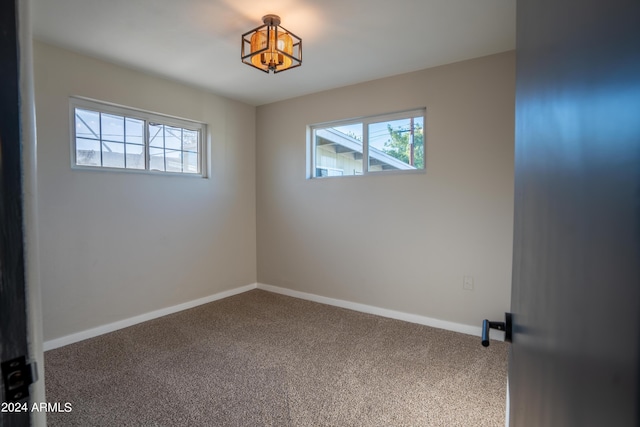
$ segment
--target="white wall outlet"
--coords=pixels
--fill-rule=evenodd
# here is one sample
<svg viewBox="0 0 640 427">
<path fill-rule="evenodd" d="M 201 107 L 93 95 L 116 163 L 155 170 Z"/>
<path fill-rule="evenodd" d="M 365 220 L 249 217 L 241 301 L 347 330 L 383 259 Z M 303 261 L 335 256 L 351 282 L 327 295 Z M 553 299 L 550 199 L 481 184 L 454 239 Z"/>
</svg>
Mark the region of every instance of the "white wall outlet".
<svg viewBox="0 0 640 427">
<path fill-rule="evenodd" d="M 463 279 L 463 289 L 473 291 L 474 289 L 474 280 L 473 276 L 464 276 Z"/>
</svg>

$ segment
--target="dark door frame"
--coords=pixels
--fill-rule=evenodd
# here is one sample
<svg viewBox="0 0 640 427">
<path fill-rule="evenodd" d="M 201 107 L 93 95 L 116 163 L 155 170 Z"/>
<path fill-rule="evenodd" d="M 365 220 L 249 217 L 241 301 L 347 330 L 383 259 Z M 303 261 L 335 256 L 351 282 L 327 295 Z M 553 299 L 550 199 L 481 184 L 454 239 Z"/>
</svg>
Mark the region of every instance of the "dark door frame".
<svg viewBox="0 0 640 427">
<path fill-rule="evenodd" d="M 2 0 L 0 12 L 0 98 L 0 340 L 0 360 L 4 361 L 11 360 L 20 356 L 28 356 L 24 245 L 22 179 L 21 121 L 20 110 L 20 65 L 18 25 L 18 0 Z M 0 424 L 6 426 L 20 426 L 29 425 L 31 413 L 27 412 L 0 412 Z M 0 390 L 2 401 L 6 402 L 4 381 L 0 376 Z"/>
</svg>

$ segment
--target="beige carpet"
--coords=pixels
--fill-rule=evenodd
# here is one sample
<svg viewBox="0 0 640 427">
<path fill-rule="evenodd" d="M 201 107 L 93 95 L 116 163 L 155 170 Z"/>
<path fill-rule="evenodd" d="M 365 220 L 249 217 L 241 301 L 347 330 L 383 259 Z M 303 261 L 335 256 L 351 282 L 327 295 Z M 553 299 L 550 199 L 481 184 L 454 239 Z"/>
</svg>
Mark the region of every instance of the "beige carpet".
<svg viewBox="0 0 640 427">
<path fill-rule="evenodd" d="M 488 348 L 481 347 L 479 338 L 337 308 L 257 290 L 248 292 L 45 353 L 45 377 L 48 402 L 71 402 L 72 413 L 48 413 L 49 426 L 440 426 L 504 426 L 508 345 L 496 341 Z"/>
</svg>

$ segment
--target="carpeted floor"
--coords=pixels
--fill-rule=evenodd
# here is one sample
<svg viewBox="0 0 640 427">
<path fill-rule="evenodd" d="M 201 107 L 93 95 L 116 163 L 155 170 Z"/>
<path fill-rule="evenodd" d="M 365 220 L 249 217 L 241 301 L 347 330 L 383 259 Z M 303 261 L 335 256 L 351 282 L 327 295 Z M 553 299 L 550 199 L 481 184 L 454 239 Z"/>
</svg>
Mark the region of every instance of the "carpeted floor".
<svg viewBox="0 0 640 427">
<path fill-rule="evenodd" d="M 482 347 L 479 338 L 319 304 L 258 290 L 252 291 L 51 351 L 45 353 L 45 381 L 48 402 L 71 402 L 73 411 L 66 413 L 48 413 L 48 422 L 50 426 L 331 426 L 504 426 L 508 346 L 501 342 L 493 342 L 489 348 Z"/>
</svg>

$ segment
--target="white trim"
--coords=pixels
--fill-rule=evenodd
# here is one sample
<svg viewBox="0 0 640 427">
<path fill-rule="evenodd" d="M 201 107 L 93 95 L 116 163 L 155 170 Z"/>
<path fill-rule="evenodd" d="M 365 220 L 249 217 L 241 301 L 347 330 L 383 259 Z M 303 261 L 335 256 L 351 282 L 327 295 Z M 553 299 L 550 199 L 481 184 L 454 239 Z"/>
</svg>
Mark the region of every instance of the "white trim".
<svg viewBox="0 0 640 427">
<path fill-rule="evenodd" d="M 71 344 L 131 326 L 154 319 L 198 306 L 252 290 L 257 288 L 257 283 L 248 285 L 221 292 L 205 297 L 140 315 L 76 333 L 44 342 L 44 351 L 50 350 Z"/>
<path fill-rule="evenodd" d="M 426 107 L 384 114 L 319 123 L 307 126 L 307 179 L 328 178 L 316 176 L 316 168 L 323 167 L 316 164 L 317 136 L 348 147 L 357 152 L 361 147 L 362 159 L 362 173 L 355 176 L 366 176 L 372 174 L 378 174 L 386 172 L 403 173 L 417 173 L 426 171 L 426 155 L 425 162 L 422 168 L 416 168 L 396 159 L 380 150 L 370 146 L 369 135 L 369 125 L 371 124 L 422 116 L 423 120 L 423 147 L 426 142 Z M 362 124 L 362 142 L 348 136 L 342 137 L 330 129 L 335 127 L 352 125 L 355 124 Z M 395 169 L 380 171 L 370 170 L 370 157 L 375 158 L 396 167 Z M 340 137 L 340 142 L 334 139 Z M 346 177 L 355 175 L 342 175 Z"/>
<path fill-rule="evenodd" d="M 139 119 L 142 120 L 149 119 L 173 126 L 187 128 L 191 127 L 191 130 L 195 130 L 206 124 L 199 121 L 183 117 L 179 117 L 143 109 L 131 107 L 119 104 L 81 96 L 70 95 L 70 103 L 83 108 L 93 109 L 97 108 L 102 111 Z"/>
<path fill-rule="evenodd" d="M 134 108 L 112 103 L 79 96 L 69 96 L 69 108 L 71 156 L 71 169 L 76 170 L 99 170 L 140 173 L 157 175 L 158 174 L 176 176 L 193 176 L 201 178 L 208 178 L 209 173 L 208 142 L 208 125 L 202 122 Z M 77 108 L 90 110 L 99 114 L 111 114 L 139 120 L 144 122 L 142 139 L 141 143 L 135 145 L 144 145 L 145 163 L 144 169 L 120 168 L 112 168 L 103 166 L 81 165 L 77 164 L 76 112 Z M 176 127 L 192 131 L 198 132 L 198 173 L 182 172 L 160 171 L 150 169 L 150 144 L 149 127 L 152 122 L 168 126 Z M 99 141 L 102 142 L 102 132 Z M 185 152 L 182 148 L 179 152 Z"/>
<path fill-rule="evenodd" d="M 270 292 L 319 303 L 408 322 L 466 334 L 481 337 L 481 327 L 442 320 L 368 305 L 344 300 L 336 299 L 261 283 L 254 283 L 248 285 L 221 292 L 205 297 L 118 321 L 44 342 L 43 347 L 45 351 L 61 347 L 151 320 L 245 292 L 255 289 L 259 289 Z M 501 331 L 492 331 L 493 339 L 503 341 L 504 337 Z"/>
<path fill-rule="evenodd" d="M 387 309 L 349 301 L 331 298 L 260 283 L 258 283 L 257 288 L 263 290 L 288 296 L 343 308 L 361 312 L 404 321 L 471 335 L 481 337 L 482 328 L 479 326 L 475 326 L 448 321 Z M 496 335 L 492 339 L 504 340 L 494 330 L 491 334 Z"/>
</svg>

